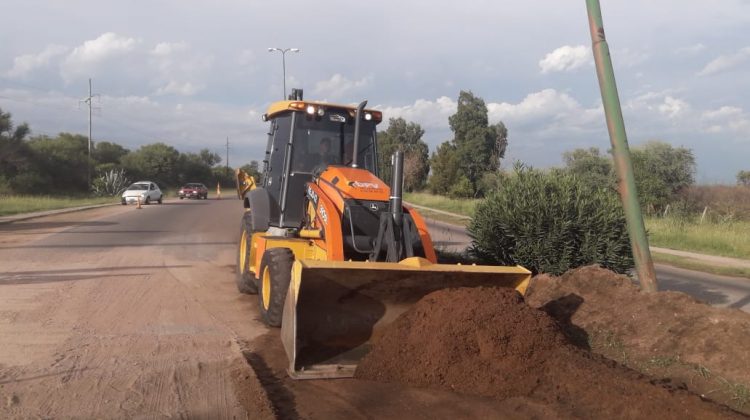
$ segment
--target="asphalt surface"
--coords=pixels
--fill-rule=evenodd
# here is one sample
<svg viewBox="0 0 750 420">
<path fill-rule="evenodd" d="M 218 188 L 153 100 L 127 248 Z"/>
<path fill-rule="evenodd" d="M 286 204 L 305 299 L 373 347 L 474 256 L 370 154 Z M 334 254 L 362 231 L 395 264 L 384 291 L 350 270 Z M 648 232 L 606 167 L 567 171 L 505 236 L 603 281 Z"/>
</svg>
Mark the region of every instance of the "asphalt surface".
<svg viewBox="0 0 750 420">
<path fill-rule="evenodd" d="M 730 307 L 750 312 L 750 280 L 745 278 L 716 275 L 683 269 L 656 263 L 655 267 L 659 289 L 683 292 L 709 304 L 721 307 Z M 454 252 L 462 252 L 471 243 L 471 239 L 462 227 L 428 219 L 428 225 L 436 248 Z"/>
</svg>

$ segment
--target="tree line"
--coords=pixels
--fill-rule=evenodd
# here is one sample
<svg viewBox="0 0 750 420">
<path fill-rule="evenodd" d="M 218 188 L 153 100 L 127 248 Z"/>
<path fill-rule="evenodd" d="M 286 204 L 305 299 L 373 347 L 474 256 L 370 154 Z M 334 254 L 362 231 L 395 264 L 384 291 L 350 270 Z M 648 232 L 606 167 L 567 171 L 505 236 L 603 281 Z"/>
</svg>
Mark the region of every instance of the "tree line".
<svg viewBox="0 0 750 420">
<path fill-rule="evenodd" d="M 171 146 L 162 142 L 144 145 L 132 151 L 115 142 L 99 141 L 93 143 L 90 158 L 88 148 L 88 137 L 76 134 L 60 133 L 55 136 L 40 135 L 32 136 L 29 124 L 14 125 L 11 114 L 0 109 L 0 194 L 86 194 L 91 192 L 90 185 L 113 171 L 119 171 L 131 181 L 146 180 L 154 181 L 163 188 L 174 188 L 188 182 L 203 182 L 210 186 L 220 183 L 226 186 L 234 185 L 233 170 L 220 165 L 222 158 L 208 149 L 202 149 L 198 153 L 182 152 Z M 252 162 L 243 168 L 258 176 L 258 162 Z"/>
<path fill-rule="evenodd" d="M 115 169 L 122 170 L 131 180 L 149 179 L 168 187 L 174 187 L 186 182 L 234 184 L 232 172 L 220 166 L 221 157 L 207 149 L 194 153 L 184 153 L 165 143 L 152 143 L 131 151 L 116 143 L 104 141 L 96 142 L 89 160 L 87 137 L 75 134 L 61 133 L 54 137 L 32 135 L 27 124 L 13 125 L 10 114 L 0 109 L 0 193 L 59 193 L 88 191 L 87 167 L 91 166 L 93 178 Z M 512 173 L 500 168 L 509 142 L 507 126 L 502 122 L 489 125 L 488 110 L 483 99 L 468 91 L 460 91 L 456 112 L 448 118 L 453 137 L 442 143 L 431 154 L 424 138 L 425 131 L 419 124 L 400 118 L 390 118 L 387 129 L 378 132 L 379 174 L 384 181 L 390 182 L 390 157 L 397 149 L 405 153 L 404 188 L 408 192 L 426 190 L 435 194 L 458 198 L 480 198 L 497 191 Z M 692 150 L 658 141 L 653 141 L 631 149 L 637 187 L 642 206 L 648 213 L 661 211 L 682 192 L 693 185 L 696 165 Z M 564 171 L 575 175 L 593 186 L 615 189 L 617 181 L 611 157 L 597 148 L 571 150 L 563 154 L 564 167 L 549 169 L 554 172 Z M 260 170 L 257 160 L 241 167 L 259 180 Z M 750 186 L 750 171 L 740 171 L 737 175 L 737 185 Z"/>
</svg>

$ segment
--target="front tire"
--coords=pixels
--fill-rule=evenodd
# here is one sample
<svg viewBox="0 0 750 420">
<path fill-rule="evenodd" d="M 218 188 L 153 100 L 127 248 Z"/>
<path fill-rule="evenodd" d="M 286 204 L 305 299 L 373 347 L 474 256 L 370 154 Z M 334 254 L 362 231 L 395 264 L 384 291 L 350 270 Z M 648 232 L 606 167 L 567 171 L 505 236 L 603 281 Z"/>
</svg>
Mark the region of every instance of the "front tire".
<svg viewBox="0 0 750 420">
<path fill-rule="evenodd" d="M 150 196 L 147 196 L 145 200 L 145 203 L 143 204 L 149 205 L 150 203 Z"/>
<path fill-rule="evenodd" d="M 268 326 L 275 327 L 280 327 L 282 322 L 283 309 L 291 278 L 291 272 L 293 263 L 295 259 L 293 252 L 287 248 L 273 248 L 265 251 L 260 265 L 259 300 L 259 306 L 262 319 Z"/>
<path fill-rule="evenodd" d="M 252 272 L 250 272 L 249 268 L 251 264 L 250 259 L 251 239 L 252 233 L 246 230 L 246 226 L 243 220 L 237 254 L 236 277 L 236 282 L 238 290 L 244 294 L 258 294 L 258 287 L 257 282 Z"/>
</svg>

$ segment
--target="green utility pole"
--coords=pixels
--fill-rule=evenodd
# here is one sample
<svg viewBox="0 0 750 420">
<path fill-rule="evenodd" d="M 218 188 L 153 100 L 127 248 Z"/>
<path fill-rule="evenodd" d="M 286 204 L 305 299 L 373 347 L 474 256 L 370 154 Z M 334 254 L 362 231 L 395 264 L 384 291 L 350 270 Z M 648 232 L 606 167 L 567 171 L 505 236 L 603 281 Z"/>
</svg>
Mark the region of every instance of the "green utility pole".
<svg viewBox="0 0 750 420">
<path fill-rule="evenodd" d="M 614 162 L 618 177 L 618 188 L 623 204 L 634 259 L 637 273 L 643 292 L 657 292 L 657 282 L 643 219 L 638 199 L 630 153 L 609 48 L 606 41 L 600 5 L 599 0 L 586 0 L 593 51 L 608 130 L 613 151 Z"/>
</svg>

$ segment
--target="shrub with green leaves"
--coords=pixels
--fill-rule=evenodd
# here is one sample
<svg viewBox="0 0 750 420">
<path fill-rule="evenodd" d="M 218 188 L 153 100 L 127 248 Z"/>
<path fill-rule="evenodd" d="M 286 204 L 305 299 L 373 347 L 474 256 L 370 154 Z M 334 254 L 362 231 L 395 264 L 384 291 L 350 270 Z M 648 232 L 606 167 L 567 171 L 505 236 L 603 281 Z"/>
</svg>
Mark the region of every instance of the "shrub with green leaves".
<svg viewBox="0 0 750 420">
<path fill-rule="evenodd" d="M 481 262 L 502 265 L 521 265 L 536 273 L 562 274 L 569 269 L 595 263 L 619 273 L 627 273 L 633 266 L 632 254 L 622 207 L 616 192 L 608 188 L 597 188 L 568 173 L 547 173 L 517 165 L 514 173 L 505 179 L 501 188 L 478 205 L 468 230 L 473 239 L 470 253 Z"/>
<path fill-rule="evenodd" d="M 112 169 L 104 173 L 93 181 L 93 191 L 96 196 L 118 196 L 125 190 L 130 183 L 129 179 L 126 177 L 123 169 Z"/>
</svg>

